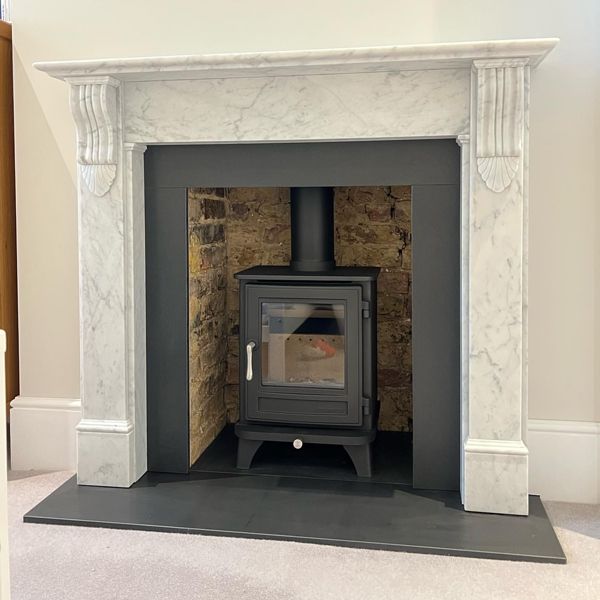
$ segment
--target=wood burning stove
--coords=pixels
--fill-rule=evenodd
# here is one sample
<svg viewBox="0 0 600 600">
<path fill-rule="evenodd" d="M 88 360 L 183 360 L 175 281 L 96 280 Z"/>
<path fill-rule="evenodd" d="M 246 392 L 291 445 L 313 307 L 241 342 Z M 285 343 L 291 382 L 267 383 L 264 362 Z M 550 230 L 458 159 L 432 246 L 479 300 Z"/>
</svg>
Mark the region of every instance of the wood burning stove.
<svg viewBox="0 0 600 600">
<path fill-rule="evenodd" d="M 299 450 L 304 443 L 342 444 L 352 460 L 358 476 L 371 476 L 370 444 L 375 439 L 378 411 L 376 384 L 376 284 L 379 269 L 372 267 L 336 267 L 334 258 L 333 193 L 332 188 L 291 188 L 292 259 L 289 266 L 257 266 L 235 274 L 240 283 L 240 420 L 235 428 L 238 439 L 237 468 L 248 469 L 257 450 L 264 441 L 290 442 Z"/>
</svg>

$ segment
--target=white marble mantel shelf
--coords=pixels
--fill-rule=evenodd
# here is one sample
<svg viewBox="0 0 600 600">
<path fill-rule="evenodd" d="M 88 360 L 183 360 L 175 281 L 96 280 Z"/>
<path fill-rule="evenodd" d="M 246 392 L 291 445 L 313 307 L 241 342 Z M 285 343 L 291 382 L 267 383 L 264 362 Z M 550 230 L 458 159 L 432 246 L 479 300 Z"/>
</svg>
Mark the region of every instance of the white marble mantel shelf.
<svg viewBox="0 0 600 600">
<path fill-rule="evenodd" d="M 558 42 L 556 38 L 509 40 L 372 47 L 348 49 L 321 49 L 313 50 L 148 57 L 40 62 L 33 64 L 36 68 L 64 81 L 69 78 L 111 76 L 122 81 L 138 81 L 248 77 L 266 77 L 344 73 L 352 73 L 469 68 L 474 60 L 525 58 L 531 67 L 536 67 Z"/>
<path fill-rule="evenodd" d="M 77 134 L 79 237 L 82 420 L 78 426 L 78 483 L 127 487 L 143 475 L 147 467 L 146 412 L 146 368 L 144 152 L 148 144 L 190 144 L 455 138 L 461 147 L 461 494 L 466 511 L 528 515 L 528 451 L 526 443 L 527 387 L 527 272 L 529 108 L 530 74 L 558 42 L 555 38 L 363 48 L 46 62 L 36 63 L 38 69 L 67 82 Z"/>
</svg>

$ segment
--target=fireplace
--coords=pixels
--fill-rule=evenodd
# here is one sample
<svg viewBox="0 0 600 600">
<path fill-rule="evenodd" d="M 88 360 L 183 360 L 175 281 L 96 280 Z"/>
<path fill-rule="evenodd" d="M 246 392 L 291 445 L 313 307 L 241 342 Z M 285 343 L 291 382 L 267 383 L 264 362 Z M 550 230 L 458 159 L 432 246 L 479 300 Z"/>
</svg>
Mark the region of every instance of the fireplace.
<svg viewBox="0 0 600 600">
<path fill-rule="evenodd" d="M 145 359 L 149 344 L 147 326 L 144 207 L 148 200 L 143 180 L 154 175 L 144 167 L 144 151 L 151 144 L 216 144 L 281 143 L 419 140 L 452 140 L 460 142 L 460 430 L 459 449 L 462 500 L 467 511 L 528 514 L 528 453 L 525 436 L 527 405 L 527 264 L 528 126 L 530 73 L 558 41 L 545 39 L 228 55 L 141 58 L 42 63 L 37 67 L 69 83 L 78 137 L 82 419 L 78 426 L 78 482 L 83 485 L 130 486 L 148 470 L 147 383 L 153 375 Z M 287 179 L 283 186 L 345 185 L 337 182 L 298 182 Z M 437 440 L 433 435 L 426 451 L 431 452 Z"/>
<path fill-rule="evenodd" d="M 236 273 L 240 288 L 240 419 L 234 428 L 239 439 L 237 467 L 248 470 L 255 453 L 264 441 L 290 442 L 299 451 L 305 443 L 342 445 L 348 453 L 359 476 L 371 476 L 371 443 L 375 437 L 379 408 L 376 391 L 376 285 L 379 267 L 336 268 L 334 254 L 334 196 L 332 188 L 314 187 L 291 188 L 291 261 L 289 267 L 258 266 Z"/>
</svg>

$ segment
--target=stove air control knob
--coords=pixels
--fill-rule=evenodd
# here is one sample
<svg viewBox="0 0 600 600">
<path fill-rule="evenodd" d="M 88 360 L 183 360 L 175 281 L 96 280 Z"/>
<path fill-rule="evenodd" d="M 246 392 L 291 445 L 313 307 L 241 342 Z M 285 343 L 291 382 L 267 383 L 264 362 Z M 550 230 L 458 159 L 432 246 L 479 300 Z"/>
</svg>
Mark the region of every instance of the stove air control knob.
<svg viewBox="0 0 600 600">
<path fill-rule="evenodd" d="M 303 441 L 299 438 L 298 438 L 293 441 L 293 447 L 298 450 L 302 448 L 303 446 Z"/>
</svg>

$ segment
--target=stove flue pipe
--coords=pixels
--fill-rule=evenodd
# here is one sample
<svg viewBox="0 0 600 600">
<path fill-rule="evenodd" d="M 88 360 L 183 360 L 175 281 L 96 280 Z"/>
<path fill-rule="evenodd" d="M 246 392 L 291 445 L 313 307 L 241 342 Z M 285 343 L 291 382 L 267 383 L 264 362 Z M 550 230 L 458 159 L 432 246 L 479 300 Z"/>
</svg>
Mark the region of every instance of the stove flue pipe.
<svg viewBox="0 0 600 600">
<path fill-rule="evenodd" d="M 335 267 L 334 242 L 334 208 L 333 187 L 292 187 L 291 192 L 291 268 L 298 271 L 319 272 L 331 270 Z"/>
</svg>

